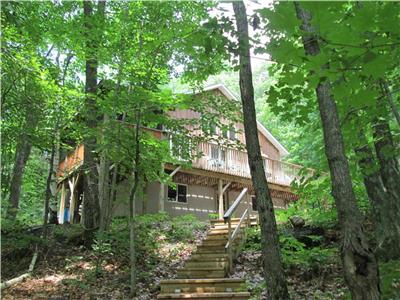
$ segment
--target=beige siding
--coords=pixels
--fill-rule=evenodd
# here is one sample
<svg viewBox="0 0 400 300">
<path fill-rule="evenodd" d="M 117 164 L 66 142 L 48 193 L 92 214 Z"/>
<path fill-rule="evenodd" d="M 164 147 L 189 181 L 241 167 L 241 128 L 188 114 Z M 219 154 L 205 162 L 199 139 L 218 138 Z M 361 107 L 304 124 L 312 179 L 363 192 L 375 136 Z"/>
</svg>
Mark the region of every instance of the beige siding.
<svg viewBox="0 0 400 300">
<path fill-rule="evenodd" d="M 172 202 L 167 200 L 167 188 L 165 191 L 165 210 L 172 216 L 176 216 L 188 214 L 192 214 L 202 220 L 206 220 L 210 217 L 207 216 L 212 213 L 216 213 L 215 189 L 211 188 L 194 185 L 188 185 L 187 199 L 187 203 Z"/>
</svg>

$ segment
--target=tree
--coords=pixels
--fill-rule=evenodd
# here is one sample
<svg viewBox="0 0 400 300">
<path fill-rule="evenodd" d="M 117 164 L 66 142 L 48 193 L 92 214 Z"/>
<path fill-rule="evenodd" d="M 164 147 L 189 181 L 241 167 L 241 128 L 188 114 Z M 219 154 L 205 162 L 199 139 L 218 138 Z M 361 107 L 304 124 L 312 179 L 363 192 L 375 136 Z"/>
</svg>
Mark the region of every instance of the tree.
<svg viewBox="0 0 400 300">
<path fill-rule="evenodd" d="M 289 299 L 280 253 L 275 216 L 271 195 L 268 187 L 259 144 L 254 99 L 254 92 L 250 59 L 250 49 L 246 9 L 243 2 L 239 2 L 233 2 L 233 7 L 235 14 L 237 29 L 237 34 L 239 46 L 238 50 L 240 61 L 240 87 L 243 111 L 243 116 L 245 131 L 246 145 L 252 181 L 257 200 L 257 208 L 260 218 L 261 231 L 262 237 L 263 261 L 263 265 L 266 281 L 268 294 L 268 298 L 275 299 Z"/>
<path fill-rule="evenodd" d="M 344 146 L 340 124 L 335 101 L 332 95 L 329 79 L 320 76 L 316 89 L 316 93 L 324 132 L 325 150 L 329 165 L 332 181 L 332 192 L 338 211 L 339 221 L 342 233 L 342 258 L 344 269 L 345 278 L 354 299 L 380 299 L 379 279 L 377 262 L 370 246 L 364 234 L 362 226 L 362 216 L 357 206 L 356 198 L 352 187 L 352 183 Z M 312 56 L 316 56 L 320 54 L 319 44 L 310 21 L 312 17 L 309 12 L 300 7 L 300 3 L 295 3 L 297 17 L 301 20 L 302 40 L 306 54 Z M 328 66 L 320 66 L 323 68 L 328 68 Z"/>
</svg>

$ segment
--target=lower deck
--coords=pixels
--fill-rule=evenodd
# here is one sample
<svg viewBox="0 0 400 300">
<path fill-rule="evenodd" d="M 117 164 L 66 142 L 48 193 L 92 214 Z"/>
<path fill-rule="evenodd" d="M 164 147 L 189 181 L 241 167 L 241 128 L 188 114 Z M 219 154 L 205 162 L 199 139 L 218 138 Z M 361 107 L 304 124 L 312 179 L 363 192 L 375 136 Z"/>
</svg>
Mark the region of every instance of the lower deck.
<svg viewBox="0 0 400 300">
<path fill-rule="evenodd" d="M 164 211 L 173 216 L 192 214 L 202 221 L 217 217 L 221 218 L 224 213 L 232 204 L 244 188 L 248 188 L 248 191 L 241 202 L 236 212 L 237 217 L 241 216 L 248 207 L 253 216 L 257 215 L 256 199 L 253 192 L 250 180 L 236 176 L 229 176 L 213 172 L 206 173 L 202 170 L 190 169 L 191 170 L 178 169 L 173 166 L 166 166 L 165 171 L 172 175 L 173 185 L 168 185 L 157 182 L 148 182 L 144 188 L 141 197 L 137 197 L 135 208 L 137 214 L 156 213 Z M 60 183 L 61 191 L 61 197 L 59 207 L 59 223 L 79 223 L 81 219 L 82 205 L 84 198 L 82 190 L 83 175 L 78 173 Z M 126 216 L 129 211 L 129 195 L 132 184 L 128 179 L 120 182 L 117 187 L 116 198 L 113 204 L 112 216 Z M 290 187 L 269 184 L 274 207 L 282 209 L 286 208 L 289 202 L 296 200 L 296 196 L 290 192 Z"/>
</svg>

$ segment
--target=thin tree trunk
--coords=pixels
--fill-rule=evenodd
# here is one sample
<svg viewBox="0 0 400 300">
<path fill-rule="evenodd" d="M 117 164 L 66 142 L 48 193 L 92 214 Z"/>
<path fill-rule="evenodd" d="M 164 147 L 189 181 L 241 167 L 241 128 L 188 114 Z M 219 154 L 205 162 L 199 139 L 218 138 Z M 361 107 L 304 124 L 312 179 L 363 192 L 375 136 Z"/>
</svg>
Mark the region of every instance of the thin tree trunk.
<svg viewBox="0 0 400 300">
<path fill-rule="evenodd" d="M 53 174 L 51 180 L 50 191 L 51 189 L 51 199 L 49 207 L 50 213 L 49 223 L 52 224 L 58 224 L 57 211 L 58 202 L 57 193 L 57 174 L 59 165 L 60 157 L 60 131 L 58 127 L 56 125 L 55 134 L 54 149 L 53 170 L 52 169 Z"/>
<path fill-rule="evenodd" d="M 46 184 L 45 201 L 44 206 L 43 227 L 43 237 L 46 241 L 47 237 L 47 231 L 49 216 L 49 212 L 50 200 L 52 196 L 51 189 L 52 177 L 53 173 L 53 169 L 55 153 L 55 142 L 53 141 L 50 159 L 49 166 L 49 170 L 47 179 Z"/>
<path fill-rule="evenodd" d="M 381 79 L 380 82 L 384 95 L 386 98 L 389 104 L 393 114 L 399 126 L 400 126 L 400 114 L 394 102 L 392 93 L 391 92 L 388 83 L 383 79 Z"/>
<path fill-rule="evenodd" d="M 30 141 L 24 138 L 18 144 L 16 150 L 16 157 L 13 169 L 13 173 L 10 184 L 10 205 L 7 216 L 11 219 L 15 219 L 18 211 L 22 184 L 22 179 L 25 167 L 31 151 L 32 145 Z"/>
<path fill-rule="evenodd" d="M 369 146 L 364 133 L 360 133 L 360 141 L 362 145 L 356 148 L 355 151 L 359 159 L 358 163 L 362 173 L 368 197 L 373 207 L 373 213 L 375 221 L 376 238 L 378 245 L 378 250 L 382 257 L 388 260 L 397 258 L 400 254 L 400 225 L 399 227 L 400 218 L 396 214 L 396 210 L 391 207 L 393 202 L 392 195 L 387 192 L 382 181 L 378 167 L 375 163 L 374 155 L 372 150 Z"/>
<path fill-rule="evenodd" d="M 383 182 L 387 190 L 393 197 L 396 201 L 400 203 L 400 170 L 399 165 L 396 154 L 398 150 L 394 145 L 390 129 L 388 122 L 384 118 L 384 114 L 378 116 L 373 127 L 374 144 L 379 163 L 380 163 L 380 171 Z M 383 108 L 384 107 L 378 107 L 378 111 Z M 383 103 L 377 105 L 383 105 Z"/>
<path fill-rule="evenodd" d="M 22 183 L 23 176 L 25 167 L 31 152 L 32 147 L 32 143 L 29 134 L 26 132 L 32 131 L 37 125 L 38 119 L 34 112 L 26 111 L 26 123 L 23 129 L 23 133 L 21 135 L 17 144 L 15 158 L 12 175 L 10 183 L 10 206 L 7 212 L 7 217 L 11 219 L 15 219 L 17 215 L 19 206 Z"/>
<path fill-rule="evenodd" d="M 285 276 L 282 264 L 279 246 L 279 242 L 273 204 L 269 189 L 267 183 L 260 150 L 257 127 L 254 99 L 254 92 L 250 59 L 250 50 L 246 9 L 242 1 L 233 2 L 233 7 L 235 14 L 238 34 L 240 61 L 240 86 L 244 120 L 246 144 L 249 160 L 248 158 L 253 185 L 257 199 L 257 208 L 259 213 L 262 237 L 263 261 L 264 273 L 267 285 L 268 299 L 289 299 Z"/>
<path fill-rule="evenodd" d="M 100 154 L 99 178 L 99 182 L 98 186 L 99 190 L 100 215 L 100 230 L 106 230 L 107 224 L 107 218 L 109 211 L 110 207 L 109 202 L 109 197 L 110 193 L 109 192 L 110 186 L 109 182 L 110 178 L 109 170 L 110 166 L 110 162 L 107 156 L 107 152 L 104 148 Z M 109 121 L 109 117 L 105 114 L 103 119 L 103 123 L 104 129 L 108 126 Z M 103 144 L 105 139 L 105 129 L 103 130 L 101 138 Z"/>
<path fill-rule="evenodd" d="M 96 173 L 96 138 L 94 132 L 97 126 L 97 122 L 98 110 L 96 105 L 97 81 L 97 70 L 98 66 L 97 53 L 99 41 L 95 40 L 93 31 L 93 27 L 97 20 L 102 20 L 104 16 L 105 1 L 98 1 L 98 10 L 96 16 L 93 12 L 93 5 L 92 1 L 83 1 L 85 22 L 84 25 L 86 32 L 86 67 L 85 72 L 86 76 L 85 91 L 86 96 L 85 105 L 85 124 L 87 131 L 83 139 L 84 149 L 84 168 L 85 172 L 83 189 L 84 191 L 84 198 L 82 215 L 83 219 L 83 224 L 85 231 L 85 237 L 86 243 L 90 244 L 93 236 L 93 232 L 99 225 L 100 211 L 98 193 L 98 177 Z"/>
<path fill-rule="evenodd" d="M 140 153 L 140 138 L 139 134 L 140 124 L 140 111 L 138 110 L 136 114 L 135 142 L 135 147 L 134 170 L 133 174 L 134 176 L 134 183 L 130 193 L 129 201 L 130 209 L 129 219 L 130 235 L 130 293 L 132 297 L 136 295 L 136 250 L 135 252 L 136 237 L 134 217 L 135 215 L 135 200 L 137 189 L 139 185 L 139 175 Z"/>
<path fill-rule="evenodd" d="M 345 153 L 345 149 L 336 104 L 332 96 L 330 84 L 326 79 L 320 79 L 316 92 L 323 127 L 325 146 L 325 151 L 329 166 L 332 180 L 332 192 L 338 212 L 338 217 L 341 228 L 341 237 L 342 241 L 341 252 L 345 279 L 354 300 L 363 299 L 380 299 L 380 293 L 378 269 L 377 261 L 371 249 L 363 231 L 362 224 L 362 216 L 357 206 L 356 198 L 354 193 L 347 159 Z M 303 43 L 306 55 L 317 56 L 320 52 L 318 41 L 314 34 L 314 31 L 310 23 L 311 19 L 311 14 L 300 7 L 299 3 L 295 2 L 295 6 L 298 19 L 302 22 L 300 29 L 305 33 L 303 36 Z"/>
</svg>

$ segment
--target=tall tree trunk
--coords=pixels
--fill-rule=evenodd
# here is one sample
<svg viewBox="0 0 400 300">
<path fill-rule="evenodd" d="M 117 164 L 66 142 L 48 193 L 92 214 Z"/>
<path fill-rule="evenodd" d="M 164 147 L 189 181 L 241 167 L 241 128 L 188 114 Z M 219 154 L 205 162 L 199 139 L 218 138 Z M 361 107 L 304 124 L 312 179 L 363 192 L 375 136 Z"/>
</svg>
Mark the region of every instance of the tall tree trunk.
<svg viewBox="0 0 400 300">
<path fill-rule="evenodd" d="M 380 291 L 377 261 L 371 249 L 363 231 L 362 224 L 362 216 L 357 206 L 356 198 L 354 193 L 347 159 L 345 153 L 345 149 L 336 104 L 332 96 L 330 84 L 326 78 L 321 78 L 319 84 L 317 85 L 316 92 L 323 129 L 325 145 L 325 151 L 329 166 L 332 180 L 332 193 L 337 207 L 342 239 L 341 252 L 345 279 L 352 295 L 352 299 L 380 299 Z M 311 19 L 311 14 L 300 7 L 299 3 L 295 2 L 295 6 L 298 19 L 302 22 L 300 29 L 304 32 L 303 39 L 303 43 L 306 55 L 317 56 L 320 52 L 318 41 L 314 34 L 314 31 L 310 23 Z"/>
<path fill-rule="evenodd" d="M 99 190 L 100 215 L 100 230 L 104 231 L 107 227 L 107 223 L 110 207 L 110 182 L 109 184 L 110 176 L 110 171 L 109 173 L 110 166 L 110 162 L 107 156 L 107 150 L 104 148 L 100 154 L 99 175 L 99 182 L 98 186 Z M 103 124 L 104 128 L 106 128 L 109 124 L 109 116 L 105 114 L 103 120 Z M 104 143 L 105 137 L 105 129 L 104 129 L 102 133 L 102 143 Z"/>
<path fill-rule="evenodd" d="M 396 214 L 396 210 L 391 207 L 394 200 L 390 198 L 393 196 L 386 191 L 380 175 L 379 169 L 375 162 L 373 151 L 369 146 L 366 138 L 363 132 L 361 132 L 360 137 L 361 146 L 357 147 L 355 151 L 359 159 L 358 163 L 362 173 L 366 189 L 370 202 L 372 203 L 375 222 L 376 237 L 378 245 L 378 250 L 382 257 L 386 259 L 396 259 L 400 254 L 400 217 Z"/>
<path fill-rule="evenodd" d="M 45 201 L 44 205 L 43 228 L 43 237 L 46 241 L 47 237 L 48 225 L 49 218 L 50 204 L 50 200 L 52 196 L 51 190 L 51 186 L 53 173 L 54 160 L 55 154 L 55 141 L 53 140 L 52 148 L 51 153 L 49 165 L 49 170 L 47 179 L 46 184 Z"/>
<path fill-rule="evenodd" d="M 7 214 L 10 219 L 15 219 L 18 211 L 22 184 L 22 180 L 25 167 L 31 151 L 32 145 L 30 141 L 24 137 L 19 141 L 16 150 L 16 156 L 11 180 L 10 185 L 10 206 L 8 210 Z"/>
<path fill-rule="evenodd" d="M 129 218 L 130 236 L 130 293 L 132 297 L 136 295 L 136 234 L 134 217 L 135 215 L 135 206 L 136 194 L 139 184 L 139 178 L 140 174 L 139 170 L 140 160 L 140 135 L 139 137 L 140 129 L 140 119 L 141 115 L 139 110 L 137 110 L 136 115 L 135 138 L 135 142 L 134 144 L 135 148 L 134 169 L 133 173 L 134 181 L 133 186 L 130 192 L 129 202 L 130 208 Z"/>
<path fill-rule="evenodd" d="M 84 167 L 85 172 L 83 188 L 84 192 L 83 210 L 82 214 L 83 220 L 83 224 L 85 231 L 85 239 L 87 243 L 91 243 L 93 231 L 99 226 L 100 211 L 98 193 L 98 175 L 96 172 L 96 143 L 95 130 L 97 126 L 98 109 L 96 105 L 97 89 L 97 70 L 98 66 L 97 53 L 99 41 L 95 37 L 96 35 L 94 26 L 104 18 L 105 5 L 105 1 L 99 1 L 98 6 L 97 13 L 94 14 L 92 1 L 83 1 L 85 22 L 84 25 L 86 33 L 86 65 L 85 72 L 86 76 L 85 91 L 86 96 L 85 103 L 85 125 L 87 131 L 83 139 L 84 149 Z"/>
<path fill-rule="evenodd" d="M 49 207 L 50 212 L 49 223 L 52 224 L 58 224 L 57 211 L 58 199 L 57 194 L 58 196 L 57 189 L 57 174 L 59 165 L 60 157 L 60 131 L 58 127 L 59 126 L 56 126 L 55 131 L 54 152 L 53 167 L 50 187 L 51 193 L 51 199 Z"/>
<path fill-rule="evenodd" d="M 246 143 L 252 180 L 257 200 L 257 208 L 259 213 L 262 237 L 263 261 L 264 273 L 267 286 L 268 299 L 289 299 L 287 287 L 280 254 L 278 235 L 272 199 L 268 187 L 259 144 L 254 99 L 254 92 L 250 59 L 250 50 L 246 9 L 242 1 L 233 2 L 237 27 L 237 31 L 239 44 L 240 66 L 240 87 L 243 110 Z"/>
<path fill-rule="evenodd" d="M 17 215 L 19 206 L 22 183 L 23 176 L 25 167 L 31 152 L 32 144 L 29 133 L 36 128 L 38 121 L 37 115 L 33 112 L 27 111 L 26 114 L 26 122 L 23 128 L 23 132 L 19 138 L 16 148 L 15 160 L 11 179 L 10 184 L 10 198 L 9 196 L 10 206 L 7 212 L 7 217 L 11 219 L 15 219 Z"/>
</svg>

